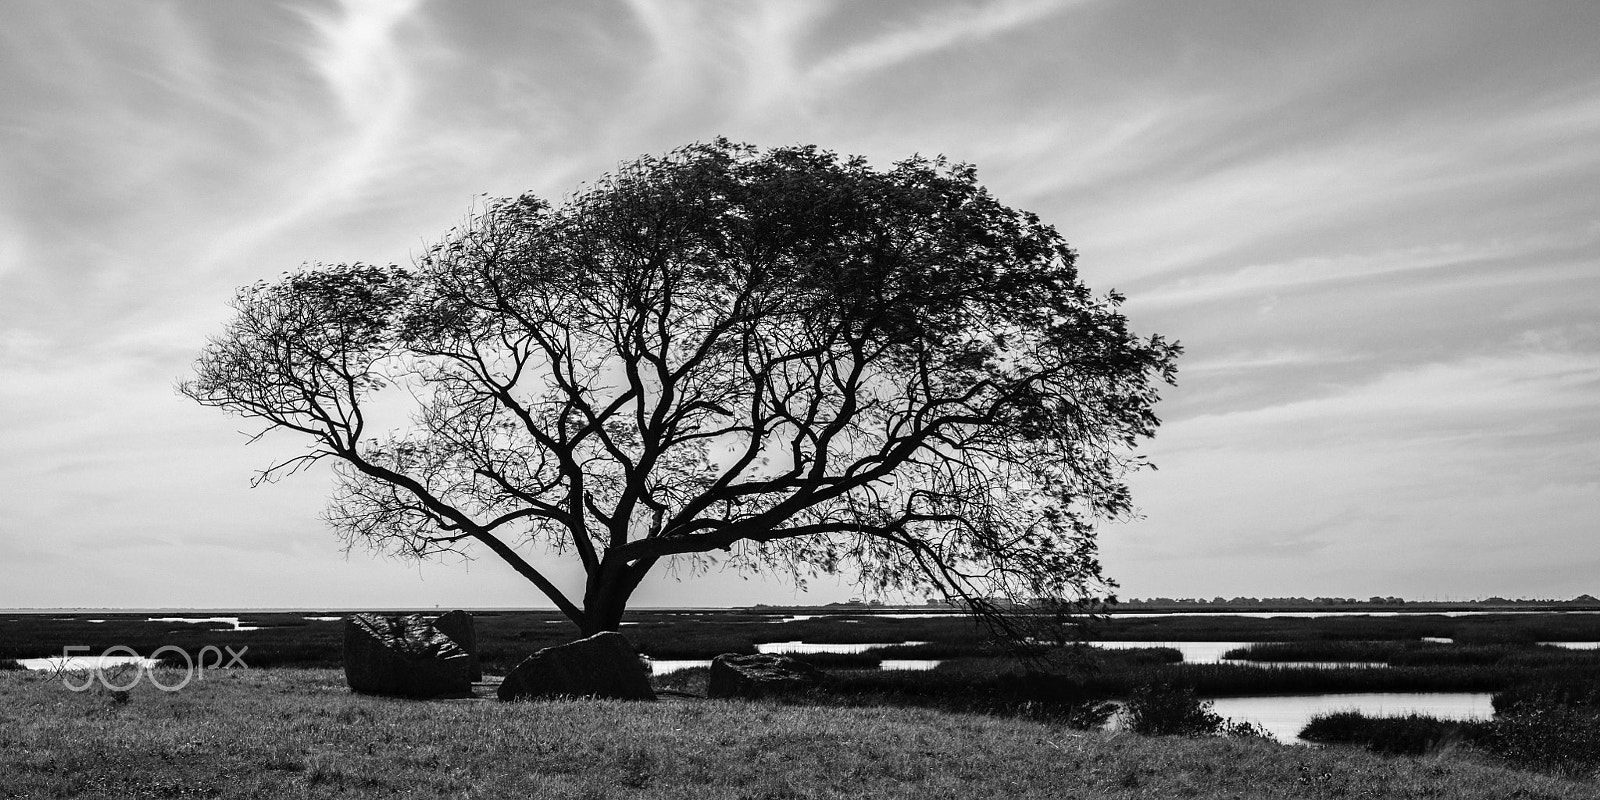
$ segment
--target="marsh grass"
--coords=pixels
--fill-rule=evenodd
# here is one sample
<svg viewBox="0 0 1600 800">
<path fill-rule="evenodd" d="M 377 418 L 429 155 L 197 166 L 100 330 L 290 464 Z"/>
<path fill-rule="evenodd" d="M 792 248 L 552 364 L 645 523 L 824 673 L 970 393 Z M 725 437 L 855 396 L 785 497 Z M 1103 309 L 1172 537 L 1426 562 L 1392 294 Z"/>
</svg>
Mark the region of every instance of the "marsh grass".
<svg viewBox="0 0 1600 800">
<path fill-rule="evenodd" d="M 1579 669 L 1567 671 L 1546 673 L 1523 681 L 1495 695 L 1492 702 L 1496 713 L 1502 715 L 1516 713 L 1521 707 L 1548 704 L 1587 709 L 1600 713 L 1600 670 L 1590 669 Z"/>
<path fill-rule="evenodd" d="M 1517 644 L 1557 640 L 1600 640 L 1600 615 L 1556 614 L 1508 614 L 1467 617 L 1446 616 L 1319 618 L 1170 617 L 1110 620 L 1095 626 L 1095 636 L 1113 640 L 1178 641 L 1289 641 L 1332 654 L 1330 647 L 1370 648 L 1378 641 L 1389 641 L 1388 653 L 1438 661 L 1395 662 L 1411 666 L 1472 666 L 1466 660 L 1495 661 L 1511 651 L 1453 649 L 1482 644 Z M 930 643 L 871 651 L 872 657 L 944 659 L 991 657 L 1000 653 L 989 644 L 987 631 L 960 614 L 904 619 L 861 613 L 837 613 L 785 624 L 780 612 L 737 610 L 694 612 L 643 609 L 630 612 L 622 631 L 641 653 L 664 659 L 710 658 L 721 653 L 754 653 L 756 644 L 794 640 L 839 643 L 920 641 Z M 91 653 L 122 644 L 146 655 L 167 644 L 196 652 L 205 645 L 250 647 L 245 661 L 254 667 L 339 667 L 344 623 L 306 619 L 313 616 L 340 616 L 340 612 L 240 612 L 225 612 L 260 630 L 236 631 L 221 623 L 163 623 L 146 621 L 157 614 L 114 613 L 19 614 L 0 619 L 0 660 L 60 655 L 64 646 L 88 646 Z M 509 670 L 534 650 L 573 640 L 577 630 L 560 615 L 549 611 L 474 611 L 480 661 L 491 671 Z M 1573 651 L 1525 647 L 1519 651 L 1549 667 L 1572 657 Z M 1357 649 L 1343 649 L 1343 657 L 1287 657 L 1279 660 L 1377 660 Z M 1422 636 L 1455 638 L 1459 645 L 1418 646 Z M 1512 665 L 1507 658 L 1480 666 Z"/>
<path fill-rule="evenodd" d="M 71 693 L 44 675 L 13 672 L 0 675 L 0 797 L 471 797 L 832 798 L 1064 798 L 1068 797 L 1305 798 L 1594 798 L 1596 784 L 1522 772 L 1456 758 L 1420 761 L 1379 757 L 1350 749 L 1308 749 L 1255 740 L 1169 738 L 1087 732 L 1023 720 L 893 707 L 823 708 L 768 703 L 674 700 L 645 704 L 592 701 L 505 703 L 481 700 L 416 702 L 352 695 L 335 670 L 250 670 L 212 673 L 181 692 L 163 693 L 141 684 L 124 703 L 96 693 Z"/>
<path fill-rule="evenodd" d="M 1358 744 L 1378 753 L 1406 755 L 1423 755 L 1437 752 L 1470 739 L 1487 723 L 1472 721 L 1444 720 L 1423 715 L 1411 715 L 1400 717 L 1370 717 L 1355 711 L 1341 711 L 1314 717 L 1300 732 L 1300 737 L 1306 741 L 1329 744 Z"/>
</svg>

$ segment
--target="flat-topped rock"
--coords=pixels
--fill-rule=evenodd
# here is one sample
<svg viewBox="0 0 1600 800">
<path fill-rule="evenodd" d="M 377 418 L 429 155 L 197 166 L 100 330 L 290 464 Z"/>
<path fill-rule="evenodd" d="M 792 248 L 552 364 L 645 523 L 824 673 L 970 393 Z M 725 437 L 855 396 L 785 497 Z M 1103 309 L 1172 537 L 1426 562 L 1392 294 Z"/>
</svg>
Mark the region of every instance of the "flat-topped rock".
<svg viewBox="0 0 1600 800">
<path fill-rule="evenodd" d="M 772 654 L 721 654 L 712 659 L 707 687 L 707 696 L 711 698 L 754 698 L 803 692 L 814 688 L 821 682 L 822 672 L 813 666 L 787 656 Z"/>
</svg>

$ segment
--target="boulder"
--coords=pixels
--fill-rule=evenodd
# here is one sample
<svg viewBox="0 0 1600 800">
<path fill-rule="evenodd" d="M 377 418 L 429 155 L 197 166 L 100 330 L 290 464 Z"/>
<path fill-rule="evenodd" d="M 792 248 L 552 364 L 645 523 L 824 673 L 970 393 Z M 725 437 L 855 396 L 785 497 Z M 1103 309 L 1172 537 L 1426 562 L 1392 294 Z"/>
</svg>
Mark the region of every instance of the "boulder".
<svg viewBox="0 0 1600 800">
<path fill-rule="evenodd" d="M 471 695 L 470 655 L 463 647 L 421 615 L 391 616 L 362 613 L 345 617 L 344 664 L 348 686 L 357 692 L 415 698 L 444 697 L 466 697 Z"/>
<path fill-rule="evenodd" d="M 483 680 L 475 634 L 475 628 L 472 615 L 462 610 L 453 610 L 433 620 L 433 626 L 450 638 L 459 646 L 469 654 L 469 679 L 476 682 Z"/>
<path fill-rule="evenodd" d="M 807 691 L 817 686 L 822 677 L 822 672 L 812 665 L 786 656 L 771 654 L 740 655 L 736 654 L 722 654 L 712 659 L 707 686 L 707 696 L 711 698 L 755 698 Z"/>
<path fill-rule="evenodd" d="M 498 697 L 504 701 L 565 696 L 610 698 L 634 700 L 656 700 L 650 681 L 648 668 L 626 639 L 617 632 L 604 632 L 582 640 L 539 650 L 515 667 L 506 677 L 498 690 Z"/>
</svg>

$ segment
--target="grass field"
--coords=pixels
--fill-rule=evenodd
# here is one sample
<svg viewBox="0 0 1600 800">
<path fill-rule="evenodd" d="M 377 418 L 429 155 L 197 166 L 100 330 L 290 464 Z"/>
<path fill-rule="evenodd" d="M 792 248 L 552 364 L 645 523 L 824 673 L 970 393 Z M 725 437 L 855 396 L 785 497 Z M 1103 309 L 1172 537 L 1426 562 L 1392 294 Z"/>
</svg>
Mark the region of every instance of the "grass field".
<svg viewBox="0 0 1600 800">
<path fill-rule="evenodd" d="M 649 705 L 585 700 L 506 704 L 484 700 L 414 702 L 354 695 L 346 689 L 340 671 L 324 669 L 254 669 L 212 673 L 179 692 L 163 693 L 143 682 L 122 699 L 102 690 L 74 694 L 46 674 L 0 672 L 0 797 L 451 797 L 880 798 L 1373 798 L 1596 798 L 1597 784 L 1504 768 L 1449 751 L 1422 759 L 1384 757 L 1346 748 L 1292 747 L 1254 739 L 1155 738 L 1082 731 L 1022 719 L 897 707 L 822 707 L 673 698 Z"/>
</svg>

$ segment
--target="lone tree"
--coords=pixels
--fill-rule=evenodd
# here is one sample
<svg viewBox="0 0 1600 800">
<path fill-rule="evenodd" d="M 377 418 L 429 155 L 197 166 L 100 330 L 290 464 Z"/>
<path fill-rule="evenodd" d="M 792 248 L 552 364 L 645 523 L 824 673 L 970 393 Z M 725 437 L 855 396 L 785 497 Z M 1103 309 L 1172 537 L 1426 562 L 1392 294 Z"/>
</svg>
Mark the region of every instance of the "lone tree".
<svg viewBox="0 0 1600 800">
<path fill-rule="evenodd" d="M 1157 386 L 1173 379 L 1177 345 L 1129 333 L 1115 293 L 1097 298 L 1079 282 L 1072 252 L 1052 227 L 992 199 L 968 165 L 914 156 L 886 171 L 809 146 L 766 150 L 719 140 L 628 163 L 556 206 L 529 195 L 490 203 L 409 267 L 318 266 L 240 290 L 227 329 L 204 348 L 182 394 L 226 410 L 305 437 L 308 451 L 261 473 L 268 480 L 326 458 L 334 464 L 338 483 L 327 517 L 347 543 L 418 558 L 487 547 L 550 598 L 586 635 L 617 628 L 635 587 L 664 560 L 699 569 L 719 560 L 744 570 L 781 569 L 796 576 L 853 573 L 869 590 L 936 590 L 983 613 L 1005 606 L 997 598 L 1089 599 L 1109 588 L 1097 560 L 1093 524 L 1131 511 L 1123 475 L 1141 463 L 1131 448 L 1156 428 Z M 381 393 L 415 400 L 408 424 L 380 432 L 370 416 Z M 556 558 L 577 559 L 587 576 L 582 588 L 558 586 L 548 566 Z"/>
</svg>

